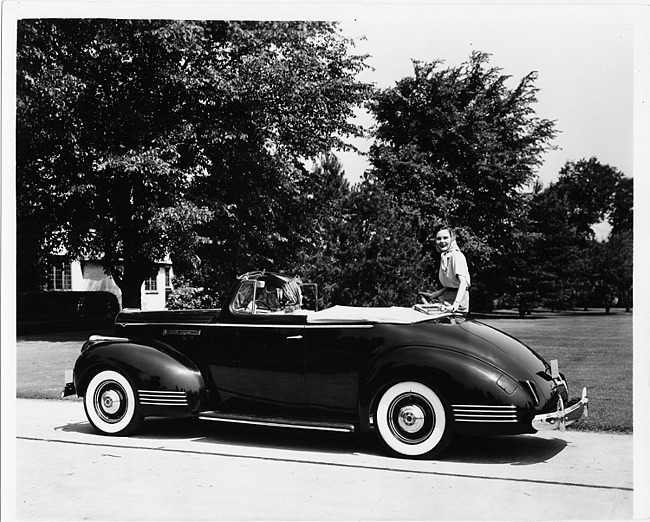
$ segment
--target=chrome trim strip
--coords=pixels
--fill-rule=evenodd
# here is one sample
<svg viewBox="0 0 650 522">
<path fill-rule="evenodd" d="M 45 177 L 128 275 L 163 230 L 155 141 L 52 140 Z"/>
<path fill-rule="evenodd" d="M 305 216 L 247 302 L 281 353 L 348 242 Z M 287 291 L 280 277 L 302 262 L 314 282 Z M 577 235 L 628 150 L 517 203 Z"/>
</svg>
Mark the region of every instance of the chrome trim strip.
<svg viewBox="0 0 650 522">
<path fill-rule="evenodd" d="M 185 402 L 172 402 L 158 401 L 144 400 L 140 400 L 140 404 L 142 405 L 155 406 L 180 406 L 185 407 L 189 405 Z"/>
<path fill-rule="evenodd" d="M 269 421 L 238 418 L 210 416 L 205 416 L 199 415 L 199 420 L 204 420 L 220 422 L 226 422 L 238 424 L 245 424 L 272 427 L 277 427 L 301 429 L 322 431 L 341 432 L 350 433 L 355 431 L 354 425 L 326 425 L 290 423 Z"/>
<path fill-rule="evenodd" d="M 164 329 L 162 333 L 163 336 L 199 336 L 201 333 L 201 329 Z"/>
<path fill-rule="evenodd" d="M 462 406 L 452 406 L 453 411 L 463 411 L 468 413 L 477 412 L 481 412 L 486 413 L 484 412 L 501 413 L 511 413 L 517 411 L 515 407 L 511 408 L 501 410 L 501 409 L 486 407 L 482 408 L 474 406 L 469 408 Z"/>
<path fill-rule="evenodd" d="M 456 411 L 454 413 L 454 417 L 461 418 L 491 419 L 517 419 L 517 413 L 509 413 L 505 415 L 497 415 L 493 413 L 460 413 Z"/>
<path fill-rule="evenodd" d="M 321 324 L 317 324 L 312 323 L 304 326 L 308 329 L 323 328 L 349 328 L 364 329 L 373 328 L 377 324 L 389 324 L 387 323 L 382 323 L 360 324 L 349 324 L 345 323 L 327 324 L 325 323 Z"/>
<path fill-rule="evenodd" d="M 186 396 L 186 392 L 180 391 L 155 390 L 138 390 L 139 393 L 143 393 L 155 395 L 181 396 Z"/>
<path fill-rule="evenodd" d="M 188 406 L 187 396 L 185 392 L 170 391 L 138 390 L 138 396 L 140 404 L 154 406 Z"/>
<path fill-rule="evenodd" d="M 479 405 L 451 405 L 455 422 L 493 423 L 518 423 L 516 406 L 512 405 L 499 406 Z"/>
<path fill-rule="evenodd" d="M 91 335 L 88 340 L 92 342 L 128 342 L 129 340 L 128 338 L 112 336 L 95 335 Z"/>
<path fill-rule="evenodd" d="M 501 411 L 504 410 L 516 410 L 516 406 L 512 405 L 452 405 L 452 408 L 457 409 L 472 409 L 470 408 L 479 409 L 492 409 Z"/>
<path fill-rule="evenodd" d="M 454 420 L 457 422 L 517 422 L 517 419 L 459 419 L 455 418 Z"/>
<path fill-rule="evenodd" d="M 266 324 L 228 323 L 214 323 L 205 326 L 218 327 L 232 327 L 255 328 L 272 328 L 295 329 L 304 329 L 306 325 L 304 324 Z"/>
<path fill-rule="evenodd" d="M 255 328 L 275 328 L 288 329 L 339 328 L 349 328 L 364 329 L 371 328 L 376 324 L 347 324 L 343 323 L 329 324 L 260 324 L 234 323 L 166 323 L 136 323 L 117 323 L 120 327 L 135 326 L 168 326 L 172 327 L 181 326 L 188 328 L 195 327 L 232 327 Z M 127 342 L 130 339 L 122 338 L 110 338 L 114 340 L 120 339 Z"/>
</svg>

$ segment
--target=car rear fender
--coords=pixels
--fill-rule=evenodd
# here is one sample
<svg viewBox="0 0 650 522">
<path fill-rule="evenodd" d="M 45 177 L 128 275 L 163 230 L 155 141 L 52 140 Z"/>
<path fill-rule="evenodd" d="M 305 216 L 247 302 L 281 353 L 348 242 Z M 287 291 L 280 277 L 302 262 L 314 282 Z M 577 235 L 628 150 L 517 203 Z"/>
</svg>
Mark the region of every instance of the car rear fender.
<svg viewBox="0 0 650 522">
<path fill-rule="evenodd" d="M 196 365 L 185 356 L 170 346 L 154 340 L 137 340 L 125 338 L 91 338 L 83 346 L 74 368 L 74 382 L 78 397 L 84 396 L 89 383 L 93 376 L 103 370 L 115 370 L 125 375 L 132 385 L 137 396 L 138 409 L 144 416 L 184 416 L 199 410 L 205 399 L 206 389 L 203 377 Z"/>
<path fill-rule="evenodd" d="M 395 349 L 370 364 L 361 377 L 359 397 L 360 429 L 366 429 L 368 421 L 382 392 L 395 383 L 406 380 L 422 382 L 433 389 L 441 398 L 446 407 L 469 404 L 504 406 L 514 405 L 521 409 L 534 411 L 534 402 L 530 394 L 517 383 L 514 388 L 507 391 L 496 383 L 505 375 L 501 370 L 475 357 L 453 350 L 428 346 L 404 346 Z"/>
</svg>

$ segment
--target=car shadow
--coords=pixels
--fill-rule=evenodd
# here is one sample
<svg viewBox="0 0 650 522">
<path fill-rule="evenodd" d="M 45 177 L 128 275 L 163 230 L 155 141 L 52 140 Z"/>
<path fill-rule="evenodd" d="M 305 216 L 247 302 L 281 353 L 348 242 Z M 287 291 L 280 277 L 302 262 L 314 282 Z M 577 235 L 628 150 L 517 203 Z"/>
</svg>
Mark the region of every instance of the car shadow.
<svg viewBox="0 0 650 522">
<path fill-rule="evenodd" d="M 147 418 L 136 434 L 128 438 L 133 441 L 189 440 L 203 444 L 221 444 L 243 448 L 258 448 L 274 450 L 289 450 L 295 452 L 316 452 L 334 455 L 354 454 L 372 456 L 386 456 L 386 452 L 372 433 L 343 433 L 218 422 L 203 421 L 193 418 L 176 419 L 162 418 Z M 434 459 L 441 462 L 525 466 L 546 462 L 563 451 L 567 444 L 562 438 L 544 438 L 533 435 L 518 435 L 497 437 L 456 437 L 448 449 Z M 88 422 L 80 422 L 55 428 L 60 431 L 94 435 L 98 435 Z M 120 441 L 119 437 L 111 438 L 111 444 Z"/>
<path fill-rule="evenodd" d="M 439 460 L 450 462 L 457 462 L 477 464 L 506 464 L 518 466 L 532 465 L 548 461 L 563 451 L 568 444 L 561 436 L 551 438 L 541 437 L 534 435 L 518 435 L 487 437 L 457 437 L 445 453 L 440 456 Z"/>
</svg>

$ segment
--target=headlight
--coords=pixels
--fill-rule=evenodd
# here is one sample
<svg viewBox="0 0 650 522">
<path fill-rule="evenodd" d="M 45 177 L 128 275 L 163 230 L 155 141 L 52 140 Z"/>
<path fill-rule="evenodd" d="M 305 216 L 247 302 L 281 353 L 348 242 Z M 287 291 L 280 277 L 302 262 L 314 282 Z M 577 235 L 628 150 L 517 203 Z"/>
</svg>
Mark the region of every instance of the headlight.
<svg viewBox="0 0 650 522">
<path fill-rule="evenodd" d="M 502 389 L 509 395 L 512 395 L 517 388 L 519 384 L 513 379 L 504 373 L 497 381 L 497 385 Z"/>
</svg>

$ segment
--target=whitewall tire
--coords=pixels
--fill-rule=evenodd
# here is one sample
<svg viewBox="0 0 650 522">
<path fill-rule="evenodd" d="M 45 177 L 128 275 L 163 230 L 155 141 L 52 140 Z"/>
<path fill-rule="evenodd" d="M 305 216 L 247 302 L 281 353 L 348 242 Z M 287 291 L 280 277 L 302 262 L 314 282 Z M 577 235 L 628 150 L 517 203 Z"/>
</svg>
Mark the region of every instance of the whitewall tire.
<svg viewBox="0 0 650 522">
<path fill-rule="evenodd" d="M 118 371 L 106 370 L 94 376 L 88 386 L 84 398 L 84 405 L 87 417 L 90 422 L 99 432 L 109 435 L 127 435 L 137 429 L 143 420 L 143 416 L 139 413 L 134 390 L 128 379 Z"/>
<path fill-rule="evenodd" d="M 390 452 L 400 457 L 417 458 L 427 458 L 435 456 L 445 449 L 450 442 L 451 432 L 445 408 L 442 401 L 432 389 L 422 383 L 410 381 L 404 381 L 391 386 L 381 395 L 375 411 L 375 425 L 380 440 Z"/>
</svg>

